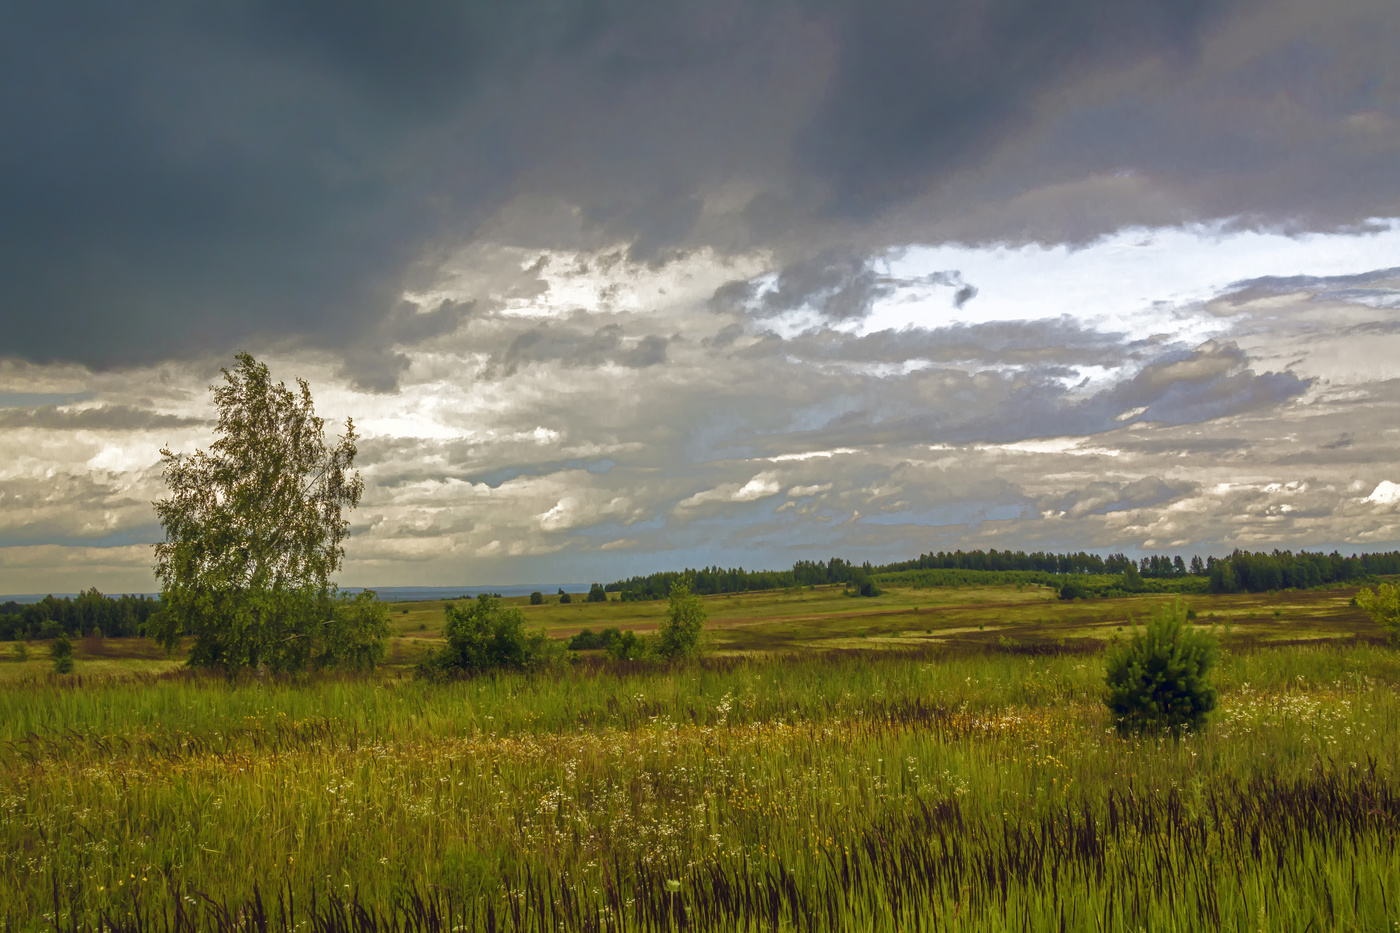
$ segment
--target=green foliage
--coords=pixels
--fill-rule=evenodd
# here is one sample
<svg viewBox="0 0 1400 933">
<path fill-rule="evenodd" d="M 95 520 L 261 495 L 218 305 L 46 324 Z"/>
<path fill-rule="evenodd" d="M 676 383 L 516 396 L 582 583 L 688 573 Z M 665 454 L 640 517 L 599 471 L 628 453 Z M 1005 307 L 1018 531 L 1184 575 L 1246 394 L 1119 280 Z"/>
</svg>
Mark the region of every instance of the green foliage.
<svg viewBox="0 0 1400 933">
<path fill-rule="evenodd" d="M 696 657 L 701 651 L 701 635 L 707 614 L 703 601 L 699 596 L 691 592 L 689 581 L 683 580 L 673 585 L 670 592 L 668 617 L 659 626 L 656 652 L 669 661 Z"/>
<path fill-rule="evenodd" d="M 1376 622 L 1386 629 L 1393 642 L 1400 644 L 1400 585 L 1388 584 L 1381 584 L 1374 589 L 1362 589 L 1356 594 L 1354 601 L 1357 606 L 1366 610 Z"/>
<path fill-rule="evenodd" d="M 586 598 L 588 602 L 608 602 L 608 597 L 604 587 L 598 583 L 593 583 Z"/>
<path fill-rule="evenodd" d="M 604 632 L 605 636 L 616 632 L 616 636 L 606 641 L 605 646 L 608 656 L 615 660 L 639 660 L 648 656 L 651 652 L 651 645 L 647 639 L 631 630 L 620 632 L 616 629 L 609 629 Z"/>
<path fill-rule="evenodd" d="M 1151 622 L 1143 629 L 1135 629 L 1131 639 L 1112 645 L 1106 653 L 1106 704 L 1115 717 L 1120 734 L 1169 732 L 1178 735 L 1187 730 L 1199 730 L 1217 703 L 1217 694 L 1208 677 L 1219 656 L 1215 637 L 1185 626 L 1185 610 L 1179 603 L 1155 608 Z"/>
<path fill-rule="evenodd" d="M 1089 597 L 1090 593 L 1082 583 L 1076 580 L 1072 580 L 1060 588 L 1059 593 L 1059 599 L 1064 600 L 1083 599 Z"/>
<path fill-rule="evenodd" d="M 447 647 L 430 655 L 420 666 L 421 673 L 444 674 L 455 672 L 476 673 L 495 670 L 528 670 L 544 666 L 557 658 L 559 650 L 543 631 L 527 632 L 523 613 L 519 609 L 506 607 L 494 596 L 483 593 L 471 602 L 447 604 L 444 635 L 448 643 Z"/>
<path fill-rule="evenodd" d="M 50 650 L 54 671 L 59 674 L 65 674 L 72 673 L 74 669 L 73 649 L 66 635 L 60 634 L 54 641 Z"/>
<path fill-rule="evenodd" d="M 570 604 L 572 601 L 572 596 L 561 588 L 559 591 L 559 604 Z"/>
<path fill-rule="evenodd" d="M 19 641 L 14 644 L 13 653 L 16 661 L 23 662 L 29 660 L 29 651 L 27 643 L 23 641 Z"/>
<path fill-rule="evenodd" d="M 378 601 L 376 591 L 364 590 L 352 598 L 343 595 L 333 601 L 320 637 L 322 648 L 313 660 L 318 667 L 339 667 L 355 669 L 368 669 L 384 662 L 386 641 L 391 634 L 388 607 Z"/>
<path fill-rule="evenodd" d="M 156 546 L 156 576 L 161 582 L 163 611 L 151 620 L 150 633 L 169 649 L 192 636 L 189 664 L 231 670 L 248 666 L 290 671 L 341 663 L 359 664 L 379 654 L 368 643 L 388 632 L 380 616 L 354 601 L 335 600 L 330 577 L 340 566 L 349 525 L 341 512 L 358 505 L 364 482 L 350 470 L 357 450 L 352 420 L 334 447 L 327 447 L 307 382 L 298 379 L 299 393 L 272 382 L 267 367 L 244 352 L 235 371 L 223 370 L 225 384 L 214 388 L 218 437 L 209 450 L 187 455 L 161 450 L 170 496 L 154 504 L 166 538 Z"/>
<path fill-rule="evenodd" d="M 568 642 L 568 648 L 575 651 L 596 650 L 601 649 L 606 650 L 608 656 L 616 660 L 637 660 L 648 656 L 652 649 L 647 639 L 630 630 L 624 632 L 615 626 L 606 628 L 598 632 L 585 628 Z"/>
<path fill-rule="evenodd" d="M 535 591 L 530 594 L 529 601 L 531 605 L 540 605 L 544 603 L 544 597 L 541 591 Z"/>
<path fill-rule="evenodd" d="M 617 638 L 621 635 L 620 629 L 614 626 L 595 632 L 587 627 L 568 641 L 568 649 L 577 651 L 605 649 Z"/>
<path fill-rule="evenodd" d="M 875 597 L 881 595 L 881 591 L 867 570 L 863 568 L 857 567 L 852 569 L 848 586 L 859 597 Z"/>
</svg>

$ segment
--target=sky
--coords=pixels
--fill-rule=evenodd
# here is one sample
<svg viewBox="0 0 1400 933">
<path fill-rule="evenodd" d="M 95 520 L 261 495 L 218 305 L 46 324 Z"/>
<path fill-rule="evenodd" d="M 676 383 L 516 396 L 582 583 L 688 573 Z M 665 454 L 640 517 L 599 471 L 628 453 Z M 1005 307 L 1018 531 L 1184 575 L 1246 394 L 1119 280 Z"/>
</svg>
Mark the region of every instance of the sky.
<svg viewBox="0 0 1400 933">
<path fill-rule="evenodd" d="M 1400 7 L 1391 0 L 947 0 L 906 0 L 363 2 L 57 4 L 16 0 L 0 16 L 0 593 L 152 591 L 162 447 L 189 453 L 216 439 L 211 387 L 245 350 L 289 383 L 303 377 L 335 431 L 354 418 L 365 492 L 344 548 L 343 586 L 392 586 L 606 581 L 681 566 L 789 567 L 797 559 L 895 560 L 960 548 L 1222 555 L 1235 548 L 1381 550 L 1400 548 L 1400 59 Z"/>
</svg>

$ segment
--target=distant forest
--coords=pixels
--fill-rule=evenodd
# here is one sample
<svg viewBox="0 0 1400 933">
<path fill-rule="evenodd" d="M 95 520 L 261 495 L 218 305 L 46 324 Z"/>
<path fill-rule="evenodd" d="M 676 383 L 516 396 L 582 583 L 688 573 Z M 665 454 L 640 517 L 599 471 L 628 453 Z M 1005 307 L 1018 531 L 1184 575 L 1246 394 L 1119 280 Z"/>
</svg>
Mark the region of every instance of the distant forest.
<svg viewBox="0 0 1400 933">
<path fill-rule="evenodd" d="M 665 598 L 676 581 L 689 576 L 694 592 L 706 595 L 836 584 L 859 586 L 866 578 L 885 585 L 943 586 L 1018 584 L 1041 584 L 1069 590 L 1068 596 L 1103 596 L 1149 592 L 1257 592 L 1351 582 L 1382 575 L 1400 574 L 1400 552 L 1353 554 L 1284 551 L 1256 552 L 1237 550 L 1226 558 L 1150 555 L 1135 561 L 1120 553 L 1104 557 L 1083 552 L 1061 554 L 990 549 L 922 554 L 916 559 L 882 565 L 855 564 L 836 557 L 828 561 L 797 561 L 791 570 L 761 571 L 714 567 L 660 572 L 609 583 L 603 589 L 627 601 Z"/>
<path fill-rule="evenodd" d="M 116 597 L 107 596 L 92 588 L 73 598 L 57 598 L 51 595 L 35 603 L 23 605 L 11 600 L 0 605 L 0 640 L 56 638 L 60 634 L 75 637 L 90 635 L 117 637 L 144 634 L 146 622 L 160 609 L 159 599 L 143 596 L 127 595 Z"/>
</svg>

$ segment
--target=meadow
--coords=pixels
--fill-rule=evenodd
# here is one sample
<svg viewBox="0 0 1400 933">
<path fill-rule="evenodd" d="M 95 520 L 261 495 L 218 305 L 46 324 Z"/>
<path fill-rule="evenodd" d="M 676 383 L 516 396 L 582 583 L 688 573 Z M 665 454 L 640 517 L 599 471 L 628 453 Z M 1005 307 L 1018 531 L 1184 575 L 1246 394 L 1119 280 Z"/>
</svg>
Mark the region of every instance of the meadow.
<svg viewBox="0 0 1400 933">
<path fill-rule="evenodd" d="M 824 588 L 709 597 L 709 654 L 680 668 L 583 656 L 554 672 L 432 683 L 413 678 L 411 665 L 438 640 L 443 604 L 395 605 L 391 664 L 372 674 L 229 680 L 191 672 L 139 639 L 79 642 L 77 674 L 53 676 L 37 642 L 26 660 L 0 661 L 0 924 L 15 930 L 45 929 L 978 930 L 1391 930 L 1400 918 L 1399 783 L 1400 657 L 1343 589 L 1189 598 L 1196 621 L 1221 637 L 1220 705 L 1206 731 L 1181 740 L 1120 738 L 1102 704 L 1102 648 L 1162 598 L 1059 602 L 1048 587 L 897 588 L 871 600 Z M 522 604 L 530 622 L 563 639 L 586 627 L 655 628 L 665 603 Z"/>
</svg>

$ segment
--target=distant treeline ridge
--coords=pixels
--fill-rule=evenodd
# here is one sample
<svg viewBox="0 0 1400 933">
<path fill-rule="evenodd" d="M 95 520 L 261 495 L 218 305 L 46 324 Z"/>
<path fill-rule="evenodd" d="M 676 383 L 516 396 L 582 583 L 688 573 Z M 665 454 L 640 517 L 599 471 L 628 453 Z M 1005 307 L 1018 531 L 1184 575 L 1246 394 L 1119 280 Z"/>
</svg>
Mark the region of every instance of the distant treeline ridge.
<svg viewBox="0 0 1400 933">
<path fill-rule="evenodd" d="M 1095 581 L 1085 589 L 1091 592 L 1171 592 L 1176 591 L 1255 592 L 1341 583 L 1379 575 L 1400 574 L 1400 552 L 1352 554 L 1293 551 L 1253 552 L 1237 550 L 1225 558 L 1151 555 L 1136 561 L 1119 552 L 1106 557 L 1084 552 L 1060 554 L 989 549 L 924 554 L 915 559 L 876 566 L 866 563 L 858 565 L 836 557 L 828 561 L 797 561 L 791 570 L 779 571 L 713 567 L 653 573 L 607 584 L 604 591 L 619 594 L 623 601 L 665 599 L 674 583 L 684 577 L 691 578 L 693 591 L 705 595 L 836 584 L 845 585 L 868 578 L 883 584 L 923 586 L 1022 583 L 1063 586 L 1068 578 L 1113 577 L 1118 579 Z M 952 573 L 919 573 L 927 571 L 956 571 Z"/>
</svg>

